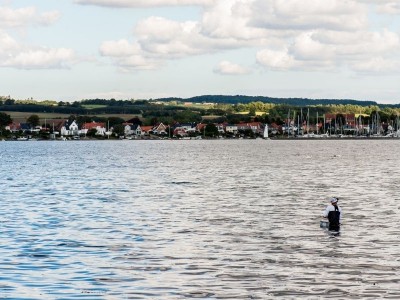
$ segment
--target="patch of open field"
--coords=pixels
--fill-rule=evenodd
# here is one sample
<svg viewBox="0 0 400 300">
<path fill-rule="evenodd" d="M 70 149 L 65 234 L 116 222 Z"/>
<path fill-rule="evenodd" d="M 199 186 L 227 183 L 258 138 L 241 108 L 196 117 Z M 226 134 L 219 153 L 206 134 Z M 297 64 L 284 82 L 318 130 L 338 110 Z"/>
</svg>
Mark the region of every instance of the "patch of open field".
<svg viewBox="0 0 400 300">
<path fill-rule="evenodd" d="M 85 104 L 81 106 L 86 109 L 90 109 L 103 108 L 108 106 L 106 105 L 90 104 L 89 104 Z"/>
</svg>

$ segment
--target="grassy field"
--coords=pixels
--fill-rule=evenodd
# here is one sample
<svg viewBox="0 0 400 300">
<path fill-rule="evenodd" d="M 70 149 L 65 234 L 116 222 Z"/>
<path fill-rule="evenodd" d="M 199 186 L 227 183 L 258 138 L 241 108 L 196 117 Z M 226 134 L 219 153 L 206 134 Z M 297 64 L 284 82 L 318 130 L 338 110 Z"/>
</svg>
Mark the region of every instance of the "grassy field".
<svg viewBox="0 0 400 300">
<path fill-rule="evenodd" d="M 20 112 L 11 112 L 7 111 L 3 113 L 5 113 L 11 116 L 13 122 L 18 123 L 25 123 L 28 118 L 32 115 L 38 115 L 40 119 L 41 124 L 45 122 L 50 123 L 54 120 L 58 123 L 60 120 L 69 118 L 70 114 L 45 113 Z M 113 117 L 117 117 L 121 118 L 125 120 L 128 120 L 137 116 L 137 117 L 141 117 L 141 115 L 129 114 L 101 114 L 103 115 L 98 115 L 98 117 L 106 118 Z"/>
<path fill-rule="evenodd" d="M 261 111 L 257 111 L 256 114 L 256 116 L 261 116 L 267 114 L 268 114 L 268 113 Z M 236 114 L 244 115 L 248 115 L 249 113 L 249 111 L 245 112 L 239 112 Z"/>
<path fill-rule="evenodd" d="M 81 106 L 84 107 L 82 108 L 88 109 L 103 108 L 108 106 L 106 105 L 102 105 L 92 104 L 88 105 L 90 104 L 85 104 Z"/>
</svg>

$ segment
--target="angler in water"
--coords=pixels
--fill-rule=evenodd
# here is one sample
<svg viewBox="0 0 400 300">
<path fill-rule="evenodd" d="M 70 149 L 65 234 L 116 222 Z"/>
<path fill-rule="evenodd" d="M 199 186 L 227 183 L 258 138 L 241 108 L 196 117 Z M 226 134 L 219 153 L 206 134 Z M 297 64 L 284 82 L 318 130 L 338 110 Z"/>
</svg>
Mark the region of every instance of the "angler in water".
<svg viewBox="0 0 400 300">
<path fill-rule="evenodd" d="M 335 197 L 330 198 L 330 203 L 323 212 L 323 217 L 328 218 L 329 224 L 329 230 L 332 231 L 339 231 L 340 229 L 341 222 L 342 218 L 342 210 L 338 205 L 339 198 Z"/>
</svg>

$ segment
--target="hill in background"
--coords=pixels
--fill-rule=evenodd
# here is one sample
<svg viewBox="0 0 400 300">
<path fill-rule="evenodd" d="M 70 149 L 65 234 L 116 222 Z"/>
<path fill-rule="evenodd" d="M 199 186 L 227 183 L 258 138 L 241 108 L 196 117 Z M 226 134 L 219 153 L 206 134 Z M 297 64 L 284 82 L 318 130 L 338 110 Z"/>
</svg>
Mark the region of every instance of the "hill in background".
<svg viewBox="0 0 400 300">
<path fill-rule="evenodd" d="M 166 102 L 173 101 L 200 103 L 239 104 L 239 103 L 246 104 L 253 102 L 259 102 L 277 104 L 285 104 L 293 106 L 298 106 L 302 107 L 318 105 L 349 105 L 370 106 L 389 107 L 393 107 L 399 108 L 400 104 L 380 104 L 374 101 L 363 100 L 343 99 L 320 99 L 298 98 L 280 98 L 261 96 L 253 96 L 237 95 L 233 96 L 221 95 L 204 95 L 187 98 L 178 98 L 174 97 L 164 98 L 157 99 L 157 100 Z"/>
</svg>

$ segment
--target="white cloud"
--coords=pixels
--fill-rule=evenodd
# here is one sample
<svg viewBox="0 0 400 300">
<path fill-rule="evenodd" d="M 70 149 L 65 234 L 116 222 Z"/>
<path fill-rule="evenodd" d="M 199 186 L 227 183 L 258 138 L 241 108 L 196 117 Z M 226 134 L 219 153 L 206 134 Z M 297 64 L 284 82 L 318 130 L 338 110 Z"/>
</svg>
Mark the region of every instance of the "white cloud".
<svg viewBox="0 0 400 300">
<path fill-rule="evenodd" d="M 305 0 L 300 2 L 296 0 L 219 0 L 208 6 L 203 6 L 203 15 L 199 20 L 181 22 L 160 17 L 154 16 L 142 20 L 136 24 L 132 41 L 128 39 L 104 42 L 99 49 L 103 56 L 112 58 L 119 67 L 126 66 L 135 69 L 151 69 L 159 67 L 169 60 L 242 48 L 259 48 L 255 58 L 259 64 L 273 70 L 339 70 L 346 67 L 358 72 L 362 61 L 366 61 L 372 56 L 383 57 L 382 68 L 373 67 L 369 68 L 380 72 L 390 67 L 384 62 L 394 60 L 400 49 L 399 34 L 384 28 L 371 28 L 369 4 L 379 5 L 382 9 L 387 6 L 396 11 L 397 7 L 392 1 L 379 2 L 372 0 Z M 234 69 L 232 63 L 225 62 L 213 71 L 222 74 L 240 72 L 238 66 Z M 93 1 L 91 2 L 102 2 L 116 5 L 126 1 Z M 183 1 L 167 1 L 171 4 L 183 4 Z M 138 5 L 141 1 L 131 1 L 130 5 Z M 155 6 L 157 2 L 151 1 L 147 3 Z"/>
<path fill-rule="evenodd" d="M 43 69 L 66 68 L 77 60 L 73 50 L 64 48 L 56 48 L 52 49 L 41 47 L 35 47 L 22 44 L 17 41 L 8 34 L 0 31 L 0 67 L 9 67 L 23 69 Z"/>
<path fill-rule="evenodd" d="M 110 7 L 141 7 L 164 6 L 175 6 L 182 5 L 180 6 L 198 5 L 202 6 L 205 5 L 209 5 L 213 3 L 213 0 L 75 0 L 75 3 L 85 5 L 92 5 Z"/>
<path fill-rule="evenodd" d="M 1 55 L 5 55 L 8 53 L 13 51 L 19 47 L 17 41 L 12 38 L 12 37 L 4 32 L 1 32 L 0 30 L 0 57 Z"/>
<path fill-rule="evenodd" d="M 222 61 L 214 68 L 214 72 L 218 74 L 225 75 L 239 75 L 248 74 L 250 73 L 250 69 L 234 63 L 227 61 Z"/>
<path fill-rule="evenodd" d="M 51 11 L 42 13 L 38 19 L 39 24 L 47 26 L 48 25 L 50 25 L 56 22 L 60 19 L 61 15 L 60 12 L 56 11 Z"/>
<path fill-rule="evenodd" d="M 57 11 L 46 12 L 39 14 L 35 7 L 26 7 L 17 9 L 13 9 L 8 7 L 0 7 L 0 28 L 8 28 L 21 27 L 31 25 L 49 25 L 53 23 L 59 19 L 60 15 Z"/>
<path fill-rule="evenodd" d="M 367 6 L 352 0 L 343 1 L 333 0 L 305 0 L 301 1 L 295 0 L 257 0 L 252 3 L 253 18 L 251 21 L 255 26 L 273 29 L 297 30 L 323 29 L 338 30 L 359 30 L 367 27 L 368 23 L 367 12 Z"/>
<path fill-rule="evenodd" d="M 220 0 L 215 3 L 215 5 L 208 7 L 204 12 L 201 22 L 202 33 L 213 38 L 231 38 L 248 41 L 265 37 L 267 31 L 263 28 L 259 28 L 251 26 L 248 23 L 252 20 L 254 12 L 252 10 L 251 1 L 241 0 Z"/>
<path fill-rule="evenodd" d="M 396 2 L 390 2 L 388 3 L 384 3 L 378 6 L 377 10 L 379 13 L 386 14 L 390 14 L 395 15 L 400 14 L 400 3 Z"/>
<path fill-rule="evenodd" d="M 0 25 L 2 28 L 7 27 L 17 27 L 25 25 L 28 23 L 30 23 L 35 20 L 36 14 L 36 9 L 33 7 L 29 7 L 17 9 L 15 10 L 10 8 L 4 7 L 0 7 Z"/>
<path fill-rule="evenodd" d="M 125 40 L 120 40 L 116 41 L 109 41 L 103 42 L 100 48 L 100 55 L 108 57 L 112 57 L 115 63 L 121 71 L 125 72 L 133 70 L 151 70 L 156 69 L 162 65 L 162 62 L 156 59 L 150 58 L 142 55 L 142 51 L 138 43 L 132 44 Z"/>
<path fill-rule="evenodd" d="M 153 69 L 163 65 L 163 61 L 171 59 L 177 59 L 194 55 L 198 55 L 220 51 L 222 49 L 229 49 L 237 47 L 238 42 L 234 39 L 215 39 L 202 34 L 200 24 L 196 22 L 179 22 L 159 17 L 150 17 L 138 23 L 135 29 L 135 35 L 137 39 L 131 43 L 126 40 L 110 41 L 104 41 L 100 47 L 100 53 L 104 56 L 112 57 L 118 66 L 129 67 L 133 69 Z"/>
<path fill-rule="evenodd" d="M 369 4 L 373 6 L 373 7 L 376 11 L 377 12 L 382 14 L 395 15 L 400 13 L 400 3 L 397 2 L 399 1 L 387 0 L 358 0 L 359 2 Z"/>
<path fill-rule="evenodd" d="M 301 33 L 288 44 L 287 47 L 280 50 L 265 49 L 257 53 L 257 62 L 268 69 L 277 70 L 304 70 L 308 71 L 323 70 L 338 70 L 342 67 L 346 66 L 350 69 L 356 72 L 387 72 L 394 71 L 393 65 L 398 65 L 396 55 L 400 50 L 400 41 L 399 36 L 395 33 L 385 30 L 381 32 L 369 32 L 365 31 L 353 32 L 341 32 L 320 30 L 316 32 L 307 32 Z M 380 61 L 382 64 L 378 67 Z"/>
<path fill-rule="evenodd" d="M 294 68 L 299 65 L 296 62 L 294 57 L 290 55 L 288 49 L 277 50 L 265 49 L 258 52 L 256 56 L 257 62 L 262 65 L 270 69 L 275 70 L 288 70 Z"/>
<path fill-rule="evenodd" d="M 57 49 L 23 49 L 16 53 L 4 58 L 0 64 L 0 66 L 5 67 L 10 67 L 22 69 L 44 69 L 63 68 L 67 68 L 69 63 L 73 61 L 74 57 L 74 53 L 71 49 L 59 48 Z"/>
<path fill-rule="evenodd" d="M 18 40 L 12 36 L 15 34 L 15 28 L 22 28 L 39 25 L 44 26 L 50 25 L 57 21 L 60 17 L 60 13 L 56 11 L 38 12 L 35 7 L 26 7 L 15 9 L 4 6 L 0 6 L 0 67 L 6 67 L 22 69 L 44 69 L 67 68 L 72 64 L 76 62 L 76 55 L 72 49 L 62 48 L 50 48 L 26 44 L 23 40 Z"/>
<path fill-rule="evenodd" d="M 196 22 L 178 22 L 159 17 L 151 17 L 138 23 L 135 30 L 137 38 L 142 50 L 148 53 L 146 55 L 155 56 L 161 58 L 179 58 L 192 55 L 196 55 L 215 51 L 220 48 L 229 47 L 223 39 L 213 39 L 202 34 L 201 31 L 201 26 Z"/>
<path fill-rule="evenodd" d="M 327 43 L 323 43 L 317 39 L 313 38 L 313 32 L 305 32 L 300 34 L 295 38 L 293 43 L 290 49 L 290 51 L 294 57 L 299 60 L 308 61 L 316 60 L 331 59 L 334 55 L 335 46 Z"/>
<path fill-rule="evenodd" d="M 105 56 L 116 57 L 124 57 L 139 53 L 140 51 L 140 46 L 137 44 L 134 45 L 129 43 L 130 42 L 124 39 L 120 39 L 122 40 L 114 41 L 104 41 L 100 47 L 100 51 L 101 55 Z"/>
</svg>

